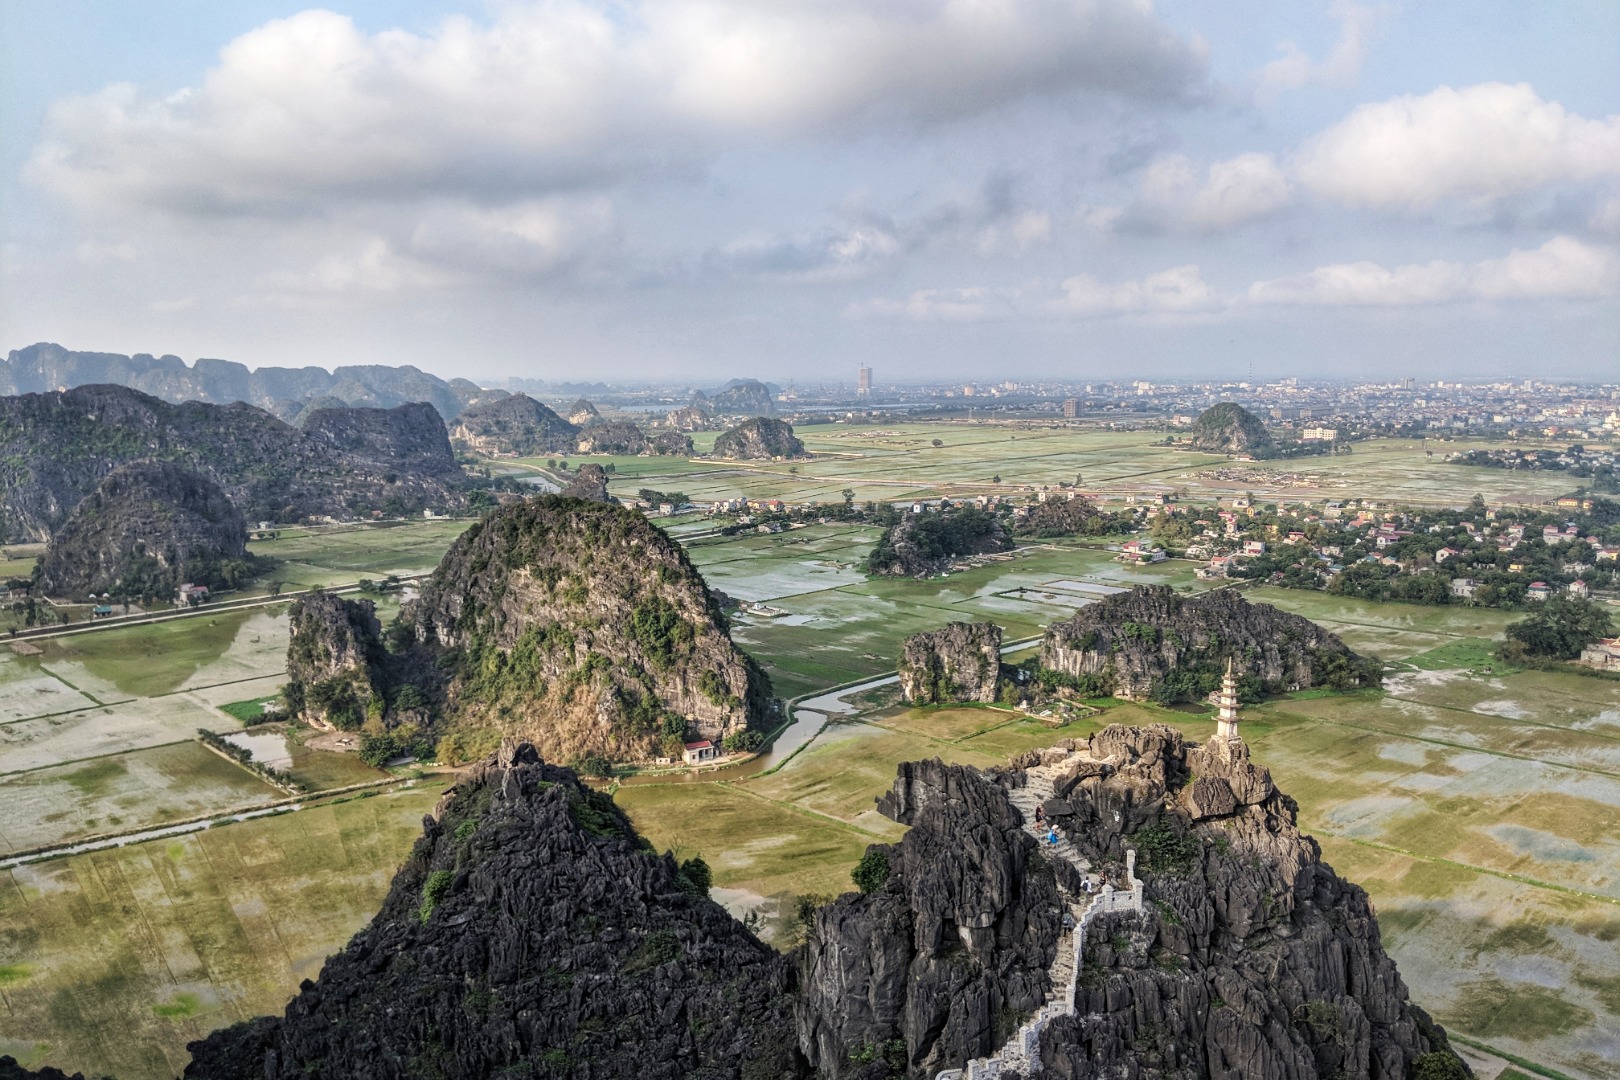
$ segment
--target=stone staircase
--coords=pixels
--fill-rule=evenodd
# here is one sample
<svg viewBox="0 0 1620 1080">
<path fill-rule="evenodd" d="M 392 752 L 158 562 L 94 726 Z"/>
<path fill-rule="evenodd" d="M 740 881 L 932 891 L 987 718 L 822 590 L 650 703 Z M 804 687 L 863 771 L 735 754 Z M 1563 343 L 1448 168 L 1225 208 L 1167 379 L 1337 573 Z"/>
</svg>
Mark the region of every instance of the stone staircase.
<svg viewBox="0 0 1620 1080">
<path fill-rule="evenodd" d="M 1105 886 L 1098 892 L 1062 896 L 1075 925 L 1061 936 L 1049 973 L 1049 998 L 1004 1046 L 988 1057 L 969 1061 L 964 1068 L 939 1071 L 935 1080 L 990 1080 L 1014 1069 L 1027 1078 L 1040 1070 L 1039 1050 L 1040 1034 L 1051 1020 L 1059 1016 L 1074 1015 L 1077 987 L 1087 925 L 1099 914 L 1112 911 L 1142 911 L 1142 884 L 1134 875 L 1135 851 L 1127 850 L 1128 891 Z M 1043 858 L 1064 860 L 1088 878 L 1091 865 L 1061 832 L 1053 844 L 1046 823 L 1036 824 L 1035 807 L 1055 797 L 1054 782 L 1069 758 L 1027 768 L 1025 786 L 1009 791 L 1010 800 L 1023 816 L 1023 829 L 1038 841 Z"/>
</svg>

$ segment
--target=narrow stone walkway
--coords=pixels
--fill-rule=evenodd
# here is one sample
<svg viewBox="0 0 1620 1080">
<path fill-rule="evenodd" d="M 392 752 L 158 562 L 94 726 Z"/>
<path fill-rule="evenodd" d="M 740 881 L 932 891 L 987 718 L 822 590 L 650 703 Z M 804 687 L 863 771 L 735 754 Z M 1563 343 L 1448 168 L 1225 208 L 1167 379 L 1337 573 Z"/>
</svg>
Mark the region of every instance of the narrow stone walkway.
<svg viewBox="0 0 1620 1080">
<path fill-rule="evenodd" d="M 1058 887 L 1074 925 L 1060 937 L 1053 963 L 1048 971 L 1050 989 L 1045 1004 L 990 1057 L 972 1060 L 963 1068 L 940 1071 L 935 1080 L 988 1080 L 1014 1070 L 1027 1077 L 1040 1070 L 1039 1043 L 1041 1032 L 1054 1017 L 1074 1014 L 1079 971 L 1083 955 L 1086 928 L 1096 915 L 1109 911 L 1141 911 L 1141 883 L 1134 875 L 1135 851 L 1127 851 L 1128 891 L 1105 887 L 1095 893 L 1070 894 Z M 1091 864 L 1061 832 L 1055 844 L 1050 842 L 1047 822 L 1036 823 L 1035 808 L 1055 797 L 1054 781 L 1076 753 L 1070 750 L 1069 757 L 1056 762 L 1031 767 L 1025 771 L 1025 786 L 1010 790 L 1008 796 L 1023 818 L 1023 828 L 1038 842 L 1042 856 L 1049 860 L 1064 860 L 1089 879 Z"/>
</svg>

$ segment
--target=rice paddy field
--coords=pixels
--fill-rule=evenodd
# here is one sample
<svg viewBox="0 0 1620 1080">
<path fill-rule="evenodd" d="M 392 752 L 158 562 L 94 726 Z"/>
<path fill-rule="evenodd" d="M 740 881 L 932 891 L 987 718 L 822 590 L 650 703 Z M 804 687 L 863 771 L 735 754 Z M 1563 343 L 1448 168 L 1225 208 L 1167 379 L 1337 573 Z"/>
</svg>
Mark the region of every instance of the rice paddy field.
<svg viewBox="0 0 1620 1080">
<path fill-rule="evenodd" d="M 1456 1034 L 1566 1076 L 1595 1080 L 1620 1074 L 1620 683 L 1501 667 L 1491 656 L 1512 616 L 1480 609 L 1378 604 L 1258 587 L 1247 595 L 1315 619 L 1393 668 L 1385 692 L 1297 695 L 1250 709 L 1243 726 L 1256 760 L 1269 766 L 1336 870 L 1367 888 L 1412 996 Z M 435 779 L 214 826 L 189 834 L 0 868 L 0 1054 L 134 1080 L 173 1076 L 185 1062 L 184 1043 L 233 1021 L 276 1011 L 371 915 L 445 781 Z M 287 636 L 284 606 L 40 640 L 37 657 L 0 650 L 0 862 L 9 854 L 210 815 L 267 809 L 284 794 L 196 743 L 198 727 L 250 740 L 318 790 L 381 778 L 349 756 L 310 751 L 299 729 L 262 725 L 248 704 L 275 695 L 284 678 Z M 1354 495 L 1413 502 L 1540 500 L 1560 491 L 1557 479 L 1447 466 L 1412 442 L 1360 443 L 1351 456 L 1252 466 L 1151 445 L 1161 434 L 1060 426 L 945 423 L 801 428 L 815 461 L 758 465 L 663 458 L 612 458 L 615 492 L 683 491 L 693 498 L 881 499 L 999 491 L 1072 481 L 1104 494 L 1164 490 L 1324 500 Z M 1171 723 L 1202 739 L 1212 722 L 1195 713 L 1118 702 L 1061 729 L 990 707 L 904 708 L 889 688 L 853 696 L 855 712 L 830 717 L 815 739 L 768 771 L 624 783 L 614 796 L 658 847 L 706 857 L 727 906 L 761 912 L 780 944 L 791 940 L 793 900 L 842 892 L 866 844 L 893 841 L 902 830 L 873 810 L 901 761 L 933 757 L 982 766 L 1110 723 Z M 702 517 L 663 522 L 714 587 L 770 610 L 736 615 L 733 636 L 767 667 L 782 697 L 799 698 L 892 672 L 906 636 L 956 620 L 995 620 L 1017 642 L 1110 592 L 1144 582 L 1200 590 L 1189 561 L 1127 568 L 1104 539 L 1034 543 L 998 561 L 930 581 L 867 578 L 861 568 L 877 530 L 841 524 L 719 538 Z M 288 530 L 252 550 L 275 558 L 285 588 L 429 571 L 467 522 L 416 522 L 348 529 Z"/>
</svg>

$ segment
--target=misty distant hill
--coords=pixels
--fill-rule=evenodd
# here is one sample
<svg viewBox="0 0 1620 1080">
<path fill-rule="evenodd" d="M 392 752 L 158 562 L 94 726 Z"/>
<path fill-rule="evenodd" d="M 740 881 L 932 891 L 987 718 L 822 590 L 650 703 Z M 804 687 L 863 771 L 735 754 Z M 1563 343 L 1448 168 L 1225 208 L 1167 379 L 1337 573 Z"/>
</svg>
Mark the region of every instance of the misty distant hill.
<svg viewBox="0 0 1620 1080">
<path fill-rule="evenodd" d="M 0 396 L 55 391 L 96 384 L 127 386 L 175 404 L 191 400 L 222 405 L 240 401 L 258 406 L 290 421 L 296 419 L 304 404 L 315 398 L 333 399 L 347 405 L 388 409 L 407 403 L 427 401 L 447 420 L 471 404 L 504 396 L 500 391 L 486 391 L 467 379 L 444 380 L 411 366 L 360 365 L 339 367 L 331 371 L 318 367 L 262 367 L 250 371 L 244 364 L 202 357 L 190 366 L 178 357 L 70 351 L 54 343 L 39 343 L 10 353 L 0 364 Z"/>
</svg>

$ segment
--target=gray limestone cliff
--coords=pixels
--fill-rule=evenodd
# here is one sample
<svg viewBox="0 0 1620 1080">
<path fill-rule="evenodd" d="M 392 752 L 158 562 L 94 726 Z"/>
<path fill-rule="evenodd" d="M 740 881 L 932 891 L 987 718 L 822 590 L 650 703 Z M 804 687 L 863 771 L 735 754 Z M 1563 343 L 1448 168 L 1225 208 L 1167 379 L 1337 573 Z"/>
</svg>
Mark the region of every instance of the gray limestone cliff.
<svg viewBox="0 0 1620 1080">
<path fill-rule="evenodd" d="M 54 535 L 35 571 L 35 581 L 44 594 L 78 599 L 100 594 L 169 600 L 179 585 L 192 582 L 215 587 L 233 584 L 238 570 L 245 573 L 247 532 L 242 516 L 219 485 L 202 474 L 170 461 L 143 461 L 117 467 L 73 511 Z"/>
<path fill-rule="evenodd" d="M 365 599 L 351 600 L 319 590 L 292 602 L 289 613 L 288 685 L 283 689 L 292 715 L 324 728 L 357 729 L 374 712 L 380 715 L 387 684 L 382 630 L 372 601 Z"/>
<path fill-rule="evenodd" d="M 573 476 L 559 493 L 565 496 L 595 502 L 615 502 L 608 489 L 608 477 L 604 467 L 594 463 L 586 463 L 578 466 Z"/>
<path fill-rule="evenodd" d="M 1221 453 L 1242 453 L 1270 446 L 1273 440 L 1261 421 L 1246 409 L 1234 402 L 1220 402 L 1203 411 L 1194 422 L 1190 431 L 1190 445 L 1195 449 Z"/>
<path fill-rule="evenodd" d="M 456 417 L 450 433 L 451 439 L 461 446 L 484 453 L 516 454 L 520 456 L 573 451 L 578 433 L 576 422 L 566 421 L 545 405 L 520 393 L 497 400 L 469 407 Z"/>
<path fill-rule="evenodd" d="M 992 622 L 974 623 L 953 622 L 937 630 L 914 634 L 904 641 L 898 675 L 905 699 L 915 704 L 940 704 L 950 702 L 972 702 L 991 703 L 996 700 L 1001 681 L 1001 628 Z"/>
</svg>

